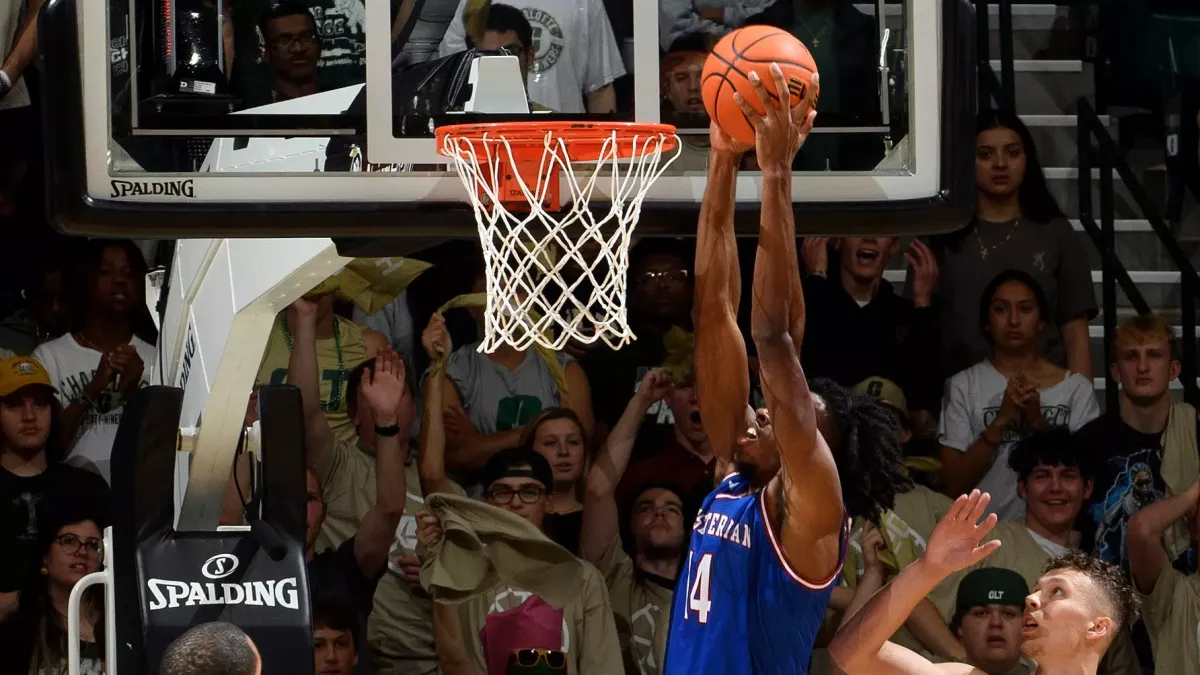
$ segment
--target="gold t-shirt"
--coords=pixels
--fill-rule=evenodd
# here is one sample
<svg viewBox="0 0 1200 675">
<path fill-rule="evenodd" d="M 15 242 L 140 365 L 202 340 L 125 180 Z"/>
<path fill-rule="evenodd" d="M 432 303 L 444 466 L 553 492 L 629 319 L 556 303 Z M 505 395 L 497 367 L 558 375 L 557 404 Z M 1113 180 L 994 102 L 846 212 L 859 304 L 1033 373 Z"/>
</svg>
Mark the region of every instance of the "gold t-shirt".
<svg viewBox="0 0 1200 675">
<path fill-rule="evenodd" d="M 376 675 L 431 675 L 437 671 L 432 627 L 431 600 L 423 590 L 409 585 L 395 561 L 401 556 L 416 554 L 416 514 L 424 508 L 424 500 L 415 463 L 410 463 L 405 473 L 406 503 L 390 553 L 389 568 L 378 583 L 373 609 L 368 622 L 367 638 L 373 653 L 359 658 L 372 658 Z M 313 469 L 321 484 L 326 505 L 326 517 L 317 545 L 318 550 L 338 546 L 355 534 L 359 525 L 376 500 L 376 476 L 374 455 L 356 443 L 336 443 Z M 462 494 L 462 489 L 455 486 L 457 494 Z"/>
<path fill-rule="evenodd" d="M 631 666 L 641 675 L 658 675 L 664 659 L 673 593 L 673 588 L 639 576 L 632 560 L 622 547 L 621 540 L 616 537 L 597 566 L 605 578 L 628 673 Z"/>
<path fill-rule="evenodd" d="M 335 316 L 335 325 L 339 338 L 320 339 L 316 340 L 316 348 L 320 385 L 321 407 L 336 438 L 342 442 L 354 442 L 356 438 L 356 429 L 347 412 L 346 400 L 350 377 L 354 368 L 369 358 L 364 340 L 365 327 L 343 318 Z M 289 344 L 290 334 L 284 327 L 286 312 L 279 315 L 271 332 L 266 350 L 255 382 L 256 386 L 287 384 L 287 374 L 291 351 Z M 338 341 L 341 354 L 339 359 Z"/>
<path fill-rule="evenodd" d="M 1143 604 L 1142 612 L 1152 643 L 1156 675 L 1200 675 L 1200 575 L 1184 575 L 1167 564 L 1162 571 L 1153 591 L 1149 595 L 1139 594 Z"/>
</svg>

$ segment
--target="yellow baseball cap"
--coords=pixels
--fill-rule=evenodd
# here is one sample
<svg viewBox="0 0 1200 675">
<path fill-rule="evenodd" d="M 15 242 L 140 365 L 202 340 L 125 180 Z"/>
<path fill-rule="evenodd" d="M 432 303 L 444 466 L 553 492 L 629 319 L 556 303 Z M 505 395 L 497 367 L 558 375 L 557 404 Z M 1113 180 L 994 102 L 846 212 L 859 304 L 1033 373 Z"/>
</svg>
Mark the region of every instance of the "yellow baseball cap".
<svg viewBox="0 0 1200 675">
<path fill-rule="evenodd" d="M 53 391 L 54 389 L 47 372 L 40 362 L 31 357 L 16 357 L 0 361 L 0 398 L 8 396 L 23 388 L 31 386 L 43 386 Z"/>
<path fill-rule="evenodd" d="M 891 407 L 897 411 L 907 420 L 909 413 L 906 398 L 901 388 L 891 380 L 878 376 L 874 376 L 862 381 L 854 387 L 855 392 L 876 398 L 882 403 Z"/>
</svg>

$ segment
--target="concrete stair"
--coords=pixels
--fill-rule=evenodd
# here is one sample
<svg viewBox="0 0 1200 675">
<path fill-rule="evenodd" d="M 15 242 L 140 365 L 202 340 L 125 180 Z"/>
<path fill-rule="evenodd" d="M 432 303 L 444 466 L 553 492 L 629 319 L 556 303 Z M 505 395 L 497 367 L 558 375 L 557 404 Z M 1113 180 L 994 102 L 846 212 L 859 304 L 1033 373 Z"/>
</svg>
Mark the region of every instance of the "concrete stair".
<svg viewBox="0 0 1200 675">
<path fill-rule="evenodd" d="M 1069 218 L 1077 219 L 1080 213 L 1077 127 L 1075 113 L 1079 97 L 1094 98 L 1095 82 L 1091 66 L 1081 60 L 1079 35 L 1074 34 L 1069 7 L 1050 3 L 1027 3 L 1013 5 L 1014 70 L 1017 111 L 1032 133 L 1050 189 Z M 1118 257 L 1151 307 L 1171 321 L 1177 335 L 1181 334 L 1180 305 L 1180 273 L 1165 253 L 1160 242 L 1119 176 L 1114 181 L 1115 242 Z M 1155 165 L 1163 163 L 1163 143 L 1142 139 L 1130 147 L 1127 156 L 1136 176 L 1153 175 Z M 1104 331 L 1102 314 L 1091 322 L 1090 331 L 1093 347 L 1097 391 L 1103 391 Z M 1072 221 L 1090 261 L 1098 304 L 1101 300 L 1101 255 L 1076 219 Z M 992 66 L 1000 77 L 998 7 L 991 7 L 989 58 L 993 59 Z M 903 286 L 906 262 L 901 258 L 892 262 L 884 277 L 898 286 Z M 888 5 L 888 25 L 895 30 L 902 25 L 902 8 Z M 1093 215 L 1099 222 L 1099 170 L 1093 170 Z M 1135 312 L 1118 287 L 1118 321 Z M 1118 136 L 1118 117 L 1103 116 L 1101 120 L 1115 140 Z M 1172 388 L 1181 396 L 1182 385 L 1175 381 Z M 1150 185 L 1152 196 L 1161 191 L 1156 185 Z"/>
</svg>

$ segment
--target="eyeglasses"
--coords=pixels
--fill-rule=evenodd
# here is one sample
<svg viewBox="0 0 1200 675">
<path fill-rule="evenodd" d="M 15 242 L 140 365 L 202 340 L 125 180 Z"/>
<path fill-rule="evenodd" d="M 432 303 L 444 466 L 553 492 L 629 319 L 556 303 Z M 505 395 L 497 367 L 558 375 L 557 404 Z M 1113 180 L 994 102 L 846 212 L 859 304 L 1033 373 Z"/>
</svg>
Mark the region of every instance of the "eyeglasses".
<svg viewBox="0 0 1200 675">
<path fill-rule="evenodd" d="M 520 501 L 526 504 L 533 504 L 537 502 L 544 496 L 545 492 L 541 487 L 533 486 L 526 486 L 516 490 L 502 486 L 498 486 L 490 489 L 488 493 L 489 500 L 499 504 L 511 503 L 514 495 L 519 496 Z"/>
<path fill-rule="evenodd" d="M 99 555 L 102 548 L 102 544 L 101 540 L 94 538 L 83 540 L 72 534 L 64 534 L 55 538 L 54 541 L 67 555 L 76 555 L 81 548 L 86 548 L 88 553 Z"/>
<path fill-rule="evenodd" d="M 304 49 L 310 48 L 319 43 L 319 37 L 313 32 L 306 32 L 296 35 L 282 35 L 269 39 L 267 43 L 279 50 L 286 50 L 297 44 Z"/>
<path fill-rule="evenodd" d="M 541 649 L 521 649 L 514 651 L 509 660 L 509 665 L 515 665 L 525 668 L 531 668 L 544 661 L 551 669 L 563 669 L 566 664 L 566 655 L 564 651 Z"/>
<path fill-rule="evenodd" d="M 689 275 L 688 270 L 671 270 L 669 271 L 650 271 L 641 273 L 636 279 L 636 284 L 641 287 L 651 287 L 656 285 L 671 286 L 681 286 L 687 282 Z"/>
</svg>

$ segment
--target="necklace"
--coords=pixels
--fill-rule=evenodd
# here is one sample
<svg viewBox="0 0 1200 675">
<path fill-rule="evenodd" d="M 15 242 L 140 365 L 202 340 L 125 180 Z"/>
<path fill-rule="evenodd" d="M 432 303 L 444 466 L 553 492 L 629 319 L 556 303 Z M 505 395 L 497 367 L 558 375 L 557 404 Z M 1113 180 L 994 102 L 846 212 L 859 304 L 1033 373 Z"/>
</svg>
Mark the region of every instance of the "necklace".
<svg viewBox="0 0 1200 675">
<path fill-rule="evenodd" d="M 76 339 L 76 341 L 85 347 L 99 352 L 104 353 L 104 350 L 100 349 L 96 344 L 89 339 L 81 332 L 73 334 Z"/>
<path fill-rule="evenodd" d="M 335 316 L 333 327 L 333 335 L 335 351 L 337 362 L 337 369 L 332 378 L 330 396 L 328 401 L 320 400 L 320 407 L 323 412 L 336 412 L 340 410 L 342 399 L 342 382 L 344 377 L 345 367 L 339 324 Z M 282 318 L 282 329 L 285 342 L 290 352 L 294 347 L 294 342 L 288 326 L 286 312 Z"/>
<path fill-rule="evenodd" d="M 833 21 L 826 21 L 819 33 L 814 33 L 809 26 L 809 20 L 801 20 L 800 25 L 808 35 L 808 39 L 806 43 L 811 45 L 815 49 L 820 48 L 821 42 L 833 25 Z"/>
<path fill-rule="evenodd" d="M 1013 220 L 1011 225 L 1007 234 L 1002 240 L 991 245 L 985 246 L 981 233 L 978 230 L 976 234 L 980 247 L 980 256 L 981 260 L 986 260 L 990 252 L 995 251 L 1009 241 L 1020 223 L 1020 217 Z"/>
</svg>

